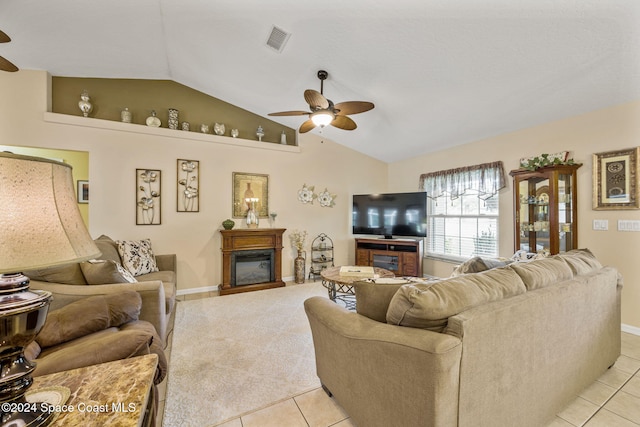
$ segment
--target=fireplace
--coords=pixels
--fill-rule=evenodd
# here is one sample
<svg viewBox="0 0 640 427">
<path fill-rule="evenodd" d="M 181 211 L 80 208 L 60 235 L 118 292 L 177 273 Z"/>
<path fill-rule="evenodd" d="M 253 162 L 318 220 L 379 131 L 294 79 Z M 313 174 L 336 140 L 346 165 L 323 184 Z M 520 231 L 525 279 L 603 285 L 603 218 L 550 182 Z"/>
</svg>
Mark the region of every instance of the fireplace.
<svg viewBox="0 0 640 427">
<path fill-rule="evenodd" d="M 222 283 L 219 288 L 221 295 L 285 286 L 281 273 L 282 236 L 286 229 L 277 229 L 254 229 L 220 230 L 222 237 Z"/>
<path fill-rule="evenodd" d="M 275 276 L 273 268 L 275 251 L 272 249 L 264 249 L 260 250 L 246 250 L 233 252 L 231 256 L 231 287 L 257 284 L 271 282 L 275 280 Z"/>
</svg>

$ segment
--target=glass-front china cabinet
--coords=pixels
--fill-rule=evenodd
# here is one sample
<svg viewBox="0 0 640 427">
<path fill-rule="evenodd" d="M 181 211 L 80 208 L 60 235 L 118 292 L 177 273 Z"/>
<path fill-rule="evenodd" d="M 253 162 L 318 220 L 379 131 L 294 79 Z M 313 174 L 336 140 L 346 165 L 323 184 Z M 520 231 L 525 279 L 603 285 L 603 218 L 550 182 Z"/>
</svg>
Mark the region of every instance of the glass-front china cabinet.
<svg viewBox="0 0 640 427">
<path fill-rule="evenodd" d="M 535 170 L 518 169 L 510 172 L 514 180 L 515 226 L 515 250 L 522 250 L 535 253 L 547 251 L 551 254 L 556 254 L 578 248 L 576 171 L 582 164 L 544 166 Z"/>
</svg>

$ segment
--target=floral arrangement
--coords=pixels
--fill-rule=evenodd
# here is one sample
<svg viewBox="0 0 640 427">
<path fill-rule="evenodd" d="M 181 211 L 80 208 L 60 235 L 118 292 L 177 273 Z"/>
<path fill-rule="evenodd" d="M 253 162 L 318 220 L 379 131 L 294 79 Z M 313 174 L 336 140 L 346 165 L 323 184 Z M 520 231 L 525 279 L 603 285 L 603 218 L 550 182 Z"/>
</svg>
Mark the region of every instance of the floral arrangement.
<svg viewBox="0 0 640 427">
<path fill-rule="evenodd" d="M 305 231 L 295 230 L 291 232 L 290 237 L 291 242 L 294 247 L 299 251 L 303 251 L 306 239 L 308 234 L 307 231 Z"/>
<path fill-rule="evenodd" d="M 521 166 L 525 169 L 533 171 L 540 168 L 548 166 L 563 165 L 571 165 L 575 164 L 573 158 L 566 159 L 566 153 L 560 153 L 565 156 L 560 156 L 557 154 L 546 154 L 546 153 L 539 156 L 521 160 Z"/>
</svg>

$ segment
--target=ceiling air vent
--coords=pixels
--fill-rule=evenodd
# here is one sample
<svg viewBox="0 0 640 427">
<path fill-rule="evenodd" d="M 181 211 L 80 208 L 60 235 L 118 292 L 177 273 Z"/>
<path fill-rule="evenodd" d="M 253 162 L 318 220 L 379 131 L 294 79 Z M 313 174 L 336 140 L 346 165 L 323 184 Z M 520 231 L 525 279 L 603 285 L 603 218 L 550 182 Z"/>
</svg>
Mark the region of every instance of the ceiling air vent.
<svg viewBox="0 0 640 427">
<path fill-rule="evenodd" d="M 274 25 L 268 39 L 266 43 L 269 47 L 280 53 L 284 48 L 291 34 L 284 30 Z"/>
</svg>

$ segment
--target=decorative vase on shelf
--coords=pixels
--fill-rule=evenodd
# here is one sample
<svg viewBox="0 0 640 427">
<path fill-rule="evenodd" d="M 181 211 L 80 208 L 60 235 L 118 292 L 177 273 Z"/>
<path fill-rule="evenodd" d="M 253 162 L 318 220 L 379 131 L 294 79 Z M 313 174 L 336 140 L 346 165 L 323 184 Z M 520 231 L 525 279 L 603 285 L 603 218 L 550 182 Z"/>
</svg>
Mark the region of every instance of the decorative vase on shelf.
<svg viewBox="0 0 640 427">
<path fill-rule="evenodd" d="M 259 141 L 262 141 L 262 139 L 264 135 L 264 131 L 262 127 L 262 126 L 259 125 L 256 132 L 256 136 L 257 136 Z"/>
<path fill-rule="evenodd" d="M 232 129 L 231 130 L 231 135 L 233 138 L 237 138 L 239 134 L 239 133 L 238 129 L 234 129 L 236 128 Z"/>
<path fill-rule="evenodd" d="M 151 110 L 151 116 L 147 117 L 146 121 L 146 125 L 150 127 L 160 127 L 161 125 L 161 121 L 157 116 L 155 110 Z"/>
<path fill-rule="evenodd" d="M 132 121 L 132 113 L 125 106 L 124 110 L 121 111 L 121 121 L 124 123 L 131 123 Z"/>
<path fill-rule="evenodd" d="M 207 124 L 201 124 L 200 129 L 201 133 L 209 134 L 209 125 Z"/>
<path fill-rule="evenodd" d="M 257 198 L 251 198 L 246 200 L 249 204 L 249 208 L 247 212 L 246 222 L 248 228 L 253 229 L 258 228 L 259 223 L 259 219 L 256 210 L 256 206 Z"/>
<path fill-rule="evenodd" d="M 281 135 L 280 142 L 282 145 L 287 145 L 287 139 L 285 131 L 282 131 Z"/>
<path fill-rule="evenodd" d="M 305 268 L 306 258 L 302 255 L 304 255 L 304 251 L 298 250 L 297 256 L 294 260 L 294 279 L 295 283 L 299 284 L 305 282 Z"/>
<path fill-rule="evenodd" d="M 190 131 L 190 126 L 189 122 L 184 121 L 181 125 L 181 129 L 184 131 Z"/>
<path fill-rule="evenodd" d="M 91 112 L 93 107 L 90 101 L 90 98 L 87 91 L 85 90 L 81 93 L 80 97 L 81 99 L 78 103 L 78 105 L 83 114 L 84 117 L 88 117 L 89 113 Z"/>
<path fill-rule="evenodd" d="M 179 110 L 178 110 L 174 108 L 169 108 L 168 111 L 168 125 L 169 129 L 173 129 L 176 130 L 178 129 L 179 119 L 178 121 Z"/>
<path fill-rule="evenodd" d="M 226 219 L 226 220 L 222 222 L 223 228 L 226 230 L 230 230 L 234 228 L 235 222 L 234 221 L 230 219 Z"/>
</svg>

